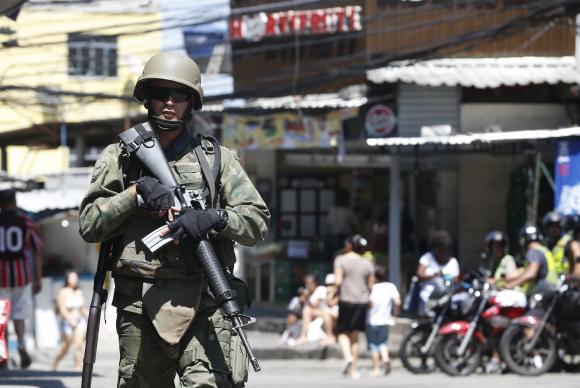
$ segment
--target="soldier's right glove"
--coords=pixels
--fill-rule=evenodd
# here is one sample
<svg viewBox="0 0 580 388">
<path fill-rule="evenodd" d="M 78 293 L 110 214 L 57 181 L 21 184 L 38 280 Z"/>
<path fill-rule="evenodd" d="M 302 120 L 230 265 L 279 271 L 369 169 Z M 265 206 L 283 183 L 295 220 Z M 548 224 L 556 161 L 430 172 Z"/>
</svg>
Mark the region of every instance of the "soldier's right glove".
<svg viewBox="0 0 580 388">
<path fill-rule="evenodd" d="M 186 211 L 168 225 L 169 229 L 174 232 L 173 237 L 178 240 L 182 238 L 186 234 L 195 240 L 200 240 L 204 238 L 210 230 L 218 228 L 222 222 L 217 211 L 214 209 L 207 209 L 203 210 L 188 208 Z"/>
<path fill-rule="evenodd" d="M 137 182 L 136 191 L 142 198 L 146 209 L 150 211 L 157 211 L 169 209 L 174 206 L 174 196 L 170 189 L 161 184 L 155 177 L 143 176 Z"/>
</svg>

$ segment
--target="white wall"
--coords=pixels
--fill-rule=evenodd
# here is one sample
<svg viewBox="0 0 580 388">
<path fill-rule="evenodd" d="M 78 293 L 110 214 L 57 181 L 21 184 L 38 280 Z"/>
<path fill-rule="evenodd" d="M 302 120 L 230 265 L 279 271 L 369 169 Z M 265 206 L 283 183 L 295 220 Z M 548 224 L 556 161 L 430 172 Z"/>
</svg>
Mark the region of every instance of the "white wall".
<svg viewBox="0 0 580 388">
<path fill-rule="evenodd" d="M 504 131 L 522 130 L 531 129 L 552 129 L 570 125 L 564 105 L 559 104 L 541 103 L 532 104 L 530 103 L 465 103 L 461 105 L 461 132 L 484 132 L 487 127 L 491 125 L 497 125 Z"/>
<path fill-rule="evenodd" d="M 45 244 L 44 257 L 56 255 L 62 257 L 63 262 L 71 264 L 76 271 L 82 273 L 94 273 L 97 265 L 98 257 L 97 244 L 87 244 L 79 234 L 77 211 L 67 211 L 42 220 L 37 223 L 38 229 Z"/>
<path fill-rule="evenodd" d="M 479 260 L 479 255 L 484 247 L 485 234 L 493 230 L 501 230 L 505 232 L 507 227 L 507 199 L 510 183 L 510 175 L 515 168 L 523 162 L 523 156 L 507 156 L 476 154 L 476 155 L 462 155 L 459 172 L 458 227 L 459 258 L 462 269 L 476 265 Z"/>
</svg>

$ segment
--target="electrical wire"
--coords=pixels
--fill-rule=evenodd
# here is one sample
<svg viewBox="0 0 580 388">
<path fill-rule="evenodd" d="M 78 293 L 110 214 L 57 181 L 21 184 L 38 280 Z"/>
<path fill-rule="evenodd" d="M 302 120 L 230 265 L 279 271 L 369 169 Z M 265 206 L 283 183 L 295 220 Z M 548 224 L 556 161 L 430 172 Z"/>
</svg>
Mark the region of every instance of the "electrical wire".
<svg viewBox="0 0 580 388">
<path fill-rule="evenodd" d="M 179 21 L 178 23 L 166 24 L 159 27 L 151 28 L 143 30 L 138 30 L 114 34 L 117 36 L 128 36 L 162 31 L 167 30 L 206 25 L 219 21 L 227 20 L 230 16 L 225 14 L 218 17 L 211 17 L 207 18 L 207 13 L 204 18 L 192 21 L 188 16 L 175 19 L 162 20 L 158 18 L 148 21 L 143 21 L 95 27 L 76 31 L 59 32 L 44 34 L 23 38 L 21 40 L 31 40 L 37 38 L 44 38 L 52 36 L 60 36 L 65 33 L 81 33 L 94 32 L 118 28 L 148 25 L 148 24 L 161 22 L 163 23 Z M 361 21 L 371 21 L 380 18 L 387 18 L 424 12 L 429 12 L 446 8 L 444 4 L 440 4 L 421 8 L 422 9 L 405 10 L 400 12 L 388 11 L 371 16 L 361 17 Z M 39 47 L 68 43 L 68 40 L 53 41 L 33 43 L 11 47 L 4 47 L 0 46 L 0 50 L 24 48 Z M 248 11 L 238 11 L 257 7 L 233 8 L 232 13 L 246 14 Z M 314 3 L 318 2 L 322 2 L 322 0 L 301 0 Z M 479 0 L 467 0 L 467 3 L 471 3 L 476 4 Z M 339 0 L 348 2 L 350 0 Z M 287 1 L 283 3 L 291 3 Z"/>
<path fill-rule="evenodd" d="M 306 47 L 322 45 L 359 37 L 395 32 L 408 29 L 414 29 L 413 35 L 424 29 L 456 21 L 465 21 L 477 18 L 496 15 L 496 11 L 481 11 L 469 16 L 461 15 L 455 15 L 433 20 L 429 22 L 419 22 L 403 23 L 393 26 L 374 28 L 342 35 L 335 35 L 301 42 L 301 47 Z M 262 46 L 239 49 L 231 51 L 223 56 L 232 59 L 248 55 L 264 53 L 283 49 L 296 48 L 292 43 L 272 44 L 266 47 Z M 48 63 L 60 63 L 63 61 L 37 62 L 32 67 L 44 67 Z M 124 52 L 125 55 L 132 55 L 140 53 L 151 52 L 151 50 L 141 51 Z M 199 55 L 194 59 L 202 59 L 213 55 L 210 53 L 206 55 Z M 316 66 L 325 65 L 326 63 L 317 62 Z M 4 79 L 13 79 L 13 76 L 9 76 Z M 182 49 L 182 46 L 172 48 L 175 49 Z M 19 78 L 27 75 L 22 73 Z M 117 66 L 123 66 L 121 63 Z M 28 69 L 32 66 L 27 66 Z M 52 73 L 47 71 L 46 73 Z"/>
<path fill-rule="evenodd" d="M 360 74 L 368 69 L 392 62 L 401 59 L 428 57 L 445 48 L 465 44 L 475 40 L 490 39 L 503 32 L 512 34 L 527 26 L 531 22 L 536 23 L 544 19 L 538 19 L 542 12 L 550 11 L 553 7 L 541 7 L 522 16 L 513 19 L 497 27 L 490 29 L 488 28 L 465 34 L 455 38 L 440 42 L 436 42 L 429 47 L 396 55 L 385 57 L 371 61 L 363 66 L 355 66 L 344 69 L 332 69 L 330 74 L 323 76 L 318 76 L 313 79 L 305 78 L 300 83 L 302 87 L 326 81 L 337 76 L 345 75 Z M 276 87 L 269 90 L 261 88 L 260 95 L 266 95 L 286 90 L 284 86 L 282 88 Z M 549 18 L 568 16 L 569 15 L 561 10 L 559 14 L 548 15 Z M 97 98 L 119 98 L 119 96 L 111 96 L 101 95 Z M 570 3 L 570 1 L 560 1 L 560 5 L 566 3 Z"/>
</svg>

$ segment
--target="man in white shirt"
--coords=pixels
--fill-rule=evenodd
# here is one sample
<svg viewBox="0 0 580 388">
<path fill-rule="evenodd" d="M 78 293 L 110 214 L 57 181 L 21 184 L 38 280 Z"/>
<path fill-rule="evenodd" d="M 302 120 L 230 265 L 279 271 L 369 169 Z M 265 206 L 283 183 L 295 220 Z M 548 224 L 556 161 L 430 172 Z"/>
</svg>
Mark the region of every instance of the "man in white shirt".
<svg viewBox="0 0 580 388">
<path fill-rule="evenodd" d="M 444 280 L 454 280 L 458 276 L 460 271 L 458 262 L 456 258 L 450 256 L 450 250 L 452 243 L 451 237 L 448 232 L 441 230 L 433 233 L 431 240 L 431 250 L 423 255 L 419 260 L 419 265 L 417 271 L 417 276 L 420 280 L 421 290 L 419 294 L 420 299 L 419 308 L 419 314 L 424 316 L 425 310 L 425 305 L 434 290 L 439 288 L 444 287 Z"/>
</svg>

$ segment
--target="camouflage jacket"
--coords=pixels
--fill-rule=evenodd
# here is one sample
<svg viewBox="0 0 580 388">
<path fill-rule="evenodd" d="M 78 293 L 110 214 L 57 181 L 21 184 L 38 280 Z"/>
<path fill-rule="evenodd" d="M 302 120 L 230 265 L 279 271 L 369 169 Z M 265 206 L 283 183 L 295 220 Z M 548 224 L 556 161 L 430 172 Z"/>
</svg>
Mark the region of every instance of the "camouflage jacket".
<svg viewBox="0 0 580 388">
<path fill-rule="evenodd" d="M 122 233 L 124 224 L 137 210 L 136 204 L 125 188 L 124 175 L 128 156 L 124 155 L 120 145 L 116 143 L 108 146 L 103 152 L 96 164 L 89 189 L 82 202 L 79 211 L 80 234 L 88 242 L 104 241 Z M 228 225 L 219 234 L 243 245 L 251 246 L 264 239 L 270 218 L 270 213 L 266 205 L 232 151 L 221 145 L 222 156 L 221 165 L 221 186 L 219 194 L 221 207 L 228 211 Z M 168 161 L 173 171 L 178 171 L 180 167 L 192 162 L 193 146 L 189 145 Z M 190 172 L 200 174 L 199 170 Z M 198 164 L 196 159 L 193 164 Z"/>
</svg>

